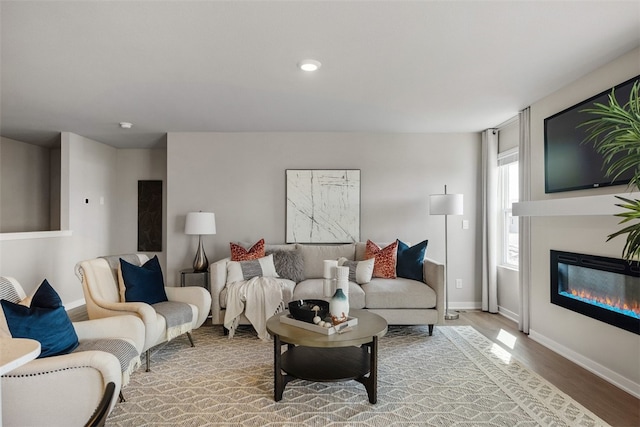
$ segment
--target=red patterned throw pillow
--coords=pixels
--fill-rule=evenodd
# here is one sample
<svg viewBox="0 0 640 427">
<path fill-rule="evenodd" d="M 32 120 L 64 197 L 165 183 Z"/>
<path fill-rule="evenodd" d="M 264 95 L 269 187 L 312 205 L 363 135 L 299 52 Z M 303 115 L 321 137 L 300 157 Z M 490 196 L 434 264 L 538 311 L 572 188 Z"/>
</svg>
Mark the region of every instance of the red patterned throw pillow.
<svg viewBox="0 0 640 427">
<path fill-rule="evenodd" d="M 397 246 L 397 241 L 381 249 L 378 245 L 367 239 L 365 251 L 365 259 L 375 258 L 374 265 L 373 277 L 384 278 L 389 278 L 396 279 Z"/>
<path fill-rule="evenodd" d="M 230 243 L 231 261 L 248 261 L 257 259 L 265 256 L 265 244 L 264 239 L 261 239 L 257 242 L 248 250 L 241 246 L 232 242 Z"/>
</svg>

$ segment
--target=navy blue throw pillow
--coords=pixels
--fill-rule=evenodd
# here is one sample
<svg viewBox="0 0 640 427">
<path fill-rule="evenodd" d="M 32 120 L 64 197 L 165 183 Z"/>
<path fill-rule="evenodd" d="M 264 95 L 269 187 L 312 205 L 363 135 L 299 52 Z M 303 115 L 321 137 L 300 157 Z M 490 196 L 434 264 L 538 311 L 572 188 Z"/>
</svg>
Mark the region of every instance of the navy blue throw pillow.
<svg viewBox="0 0 640 427">
<path fill-rule="evenodd" d="M 27 338 L 39 341 L 41 345 L 41 352 L 38 358 L 67 354 L 71 352 L 79 345 L 78 338 L 72 323 L 57 293 L 45 279 L 33 295 L 30 308 L 4 300 L 0 301 L 9 330 L 13 338 Z"/>
<path fill-rule="evenodd" d="M 402 241 L 398 240 L 396 274 L 399 277 L 423 281 L 423 266 L 428 240 L 425 240 L 415 245 L 410 247 Z"/>
<path fill-rule="evenodd" d="M 163 276 L 157 255 L 139 267 L 129 263 L 120 258 L 121 271 L 125 287 L 125 301 L 130 302 L 143 302 L 151 305 L 160 302 L 168 301 L 164 286 Z"/>
</svg>

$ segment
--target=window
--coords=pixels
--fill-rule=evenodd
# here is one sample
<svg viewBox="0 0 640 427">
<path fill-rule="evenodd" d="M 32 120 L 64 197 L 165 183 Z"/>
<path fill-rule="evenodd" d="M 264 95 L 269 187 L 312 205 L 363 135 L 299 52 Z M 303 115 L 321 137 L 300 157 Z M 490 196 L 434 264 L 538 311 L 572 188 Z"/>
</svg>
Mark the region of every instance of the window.
<svg viewBox="0 0 640 427">
<path fill-rule="evenodd" d="M 499 223 L 501 247 L 501 264 L 513 268 L 518 268 L 519 240 L 519 236 L 518 217 L 512 216 L 512 204 L 518 201 L 519 197 L 518 153 L 516 149 L 507 151 L 498 155 L 499 191 L 500 215 Z"/>
</svg>

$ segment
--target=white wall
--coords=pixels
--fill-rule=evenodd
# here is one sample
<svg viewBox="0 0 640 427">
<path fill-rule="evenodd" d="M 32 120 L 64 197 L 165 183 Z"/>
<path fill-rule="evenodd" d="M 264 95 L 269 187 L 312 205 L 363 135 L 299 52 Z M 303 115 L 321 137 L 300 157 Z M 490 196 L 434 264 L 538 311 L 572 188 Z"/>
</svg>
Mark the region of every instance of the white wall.
<svg viewBox="0 0 640 427">
<path fill-rule="evenodd" d="M 51 196 L 51 149 L 6 138 L 0 136 L 0 232 L 22 232 L 51 230 L 50 212 Z"/>
<path fill-rule="evenodd" d="M 611 216 L 572 216 L 568 217 L 532 217 L 531 337 L 542 342 L 628 390 L 640 395 L 640 336 L 557 306 L 550 303 L 549 250 L 554 249 L 605 256 L 620 257 L 625 240 L 619 238 L 607 243 L 607 236 L 618 229 L 617 219 Z M 532 196 L 534 200 L 575 197 L 600 194 L 625 192 L 625 186 L 621 186 L 550 194 L 544 194 L 544 166 L 543 119 L 630 78 L 640 74 L 640 50 L 637 49 L 602 68 L 579 79 L 572 84 L 539 101 L 531 106 L 532 176 Z"/>
<path fill-rule="evenodd" d="M 444 262 L 444 216 L 428 216 L 428 195 L 442 192 L 446 183 L 449 192 L 464 193 L 465 215 L 449 218 L 450 280 L 463 279 L 463 290 L 451 285 L 450 306 L 464 308 L 478 307 L 480 301 L 479 274 L 479 240 L 476 221 L 479 192 L 480 134 L 379 134 L 357 133 L 169 133 L 167 143 L 168 192 L 167 209 L 167 275 L 177 281 L 178 270 L 191 267 L 196 249 L 197 237 L 183 235 L 186 212 L 199 210 L 216 212 L 217 235 L 204 237 L 205 250 L 210 261 L 229 256 L 229 241 L 255 241 L 263 237 L 268 242 L 283 242 L 285 238 L 285 169 L 321 169 L 348 168 L 361 170 L 361 239 L 387 243 L 397 238 L 414 243 L 429 238 L 428 256 Z M 470 230 L 461 230 L 461 219 L 469 219 Z"/>
<path fill-rule="evenodd" d="M 101 143 L 64 131 L 61 136 L 61 147 L 57 154 L 61 164 L 61 185 L 59 189 L 61 202 L 59 220 L 64 224 L 63 229 L 72 231 L 71 236 L 60 236 L 61 233 L 27 233 L 26 238 L 14 239 L 9 236 L 0 234 L 0 274 L 16 277 L 29 295 L 46 278 L 60 295 L 67 309 L 84 303 L 81 284 L 74 274 L 74 266 L 78 261 L 104 255 L 137 252 L 137 190 L 138 180 L 163 180 L 165 207 L 166 203 L 166 149 L 138 150 L 116 149 Z M 163 253 L 158 253 L 164 263 Z"/>
<path fill-rule="evenodd" d="M 65 237 L 49 237 L 27 238 L 15 240 L 0 240 L 0 274 L 16 277 L 27 293 L 33 292 L 45 277 L 59 294 L 65 305 L 76 305 L 84 299 L 81 284 L 74 274 L 74 266 L 78 261 L 108 252 L 111 241 L 110 225 L 112 221 L 109 207 L 114 203 L 116 191 L 115 185 L 116 149 L 71 133 L 63 132 L 61 136 L 62 182 L 63 216 L 69 216 L 62 221 L 69 224 L 72 235 Z M 99 198 L 104 197 L 104 204 L 100 205 Z M 89 203 L 85 203 L 85 199 L 89 199 Z"/>
<path fill-rule="evenodd" d="M 166 149 L 117 149 L 117 168 L 116 185 L 118 193 L 118 200 L 114 214 L 115 226 L 113 230 L 113 237 L 112 254 L 137 253 L 138 219 L 138 180 L 161 180 L 163 184 L 163 252 L 148 253 L 149 257 L 157 254 L 161 262 L 163 271 L 166 269 L 166 224 L 167 176 Z"/>
</svg>

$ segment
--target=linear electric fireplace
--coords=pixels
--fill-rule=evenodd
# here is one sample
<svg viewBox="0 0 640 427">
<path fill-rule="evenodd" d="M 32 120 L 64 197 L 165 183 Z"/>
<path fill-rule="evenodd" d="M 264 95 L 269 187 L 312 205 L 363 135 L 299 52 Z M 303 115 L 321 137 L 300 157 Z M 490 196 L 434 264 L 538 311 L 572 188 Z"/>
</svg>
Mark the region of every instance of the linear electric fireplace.
<svg viewBox="0 0 640 427">
<path fill-rule="evenodd" d="M 634 333 L 640 334 L 640 266 L 638 262 L 630 262 L 619 259 L 551 250 L 551 303 L 555 304 Z"/>
</svg>

